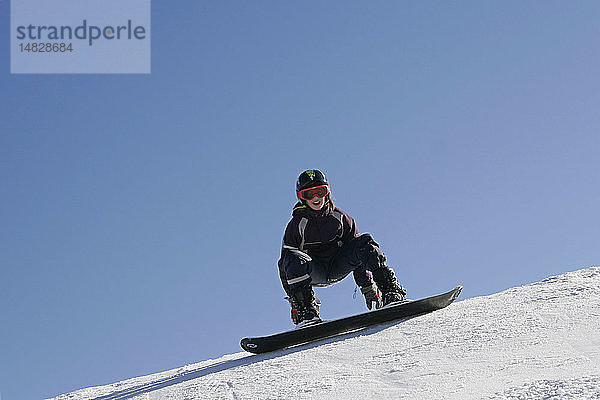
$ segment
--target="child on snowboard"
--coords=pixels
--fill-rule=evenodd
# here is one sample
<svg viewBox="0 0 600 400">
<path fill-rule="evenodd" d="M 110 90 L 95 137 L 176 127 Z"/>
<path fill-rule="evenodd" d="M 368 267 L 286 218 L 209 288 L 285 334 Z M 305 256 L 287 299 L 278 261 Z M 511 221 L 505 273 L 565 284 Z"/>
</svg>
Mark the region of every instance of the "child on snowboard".
<svg viewBox="0 0 600 400">
<path fill-rule="evenodd" d="M 398 282 L 393 270 L 385 265 L 386 257 L 370 234 L 359 234 L 354 219 L 334 205 L 330 196 L 331 190 L 324 173 L 316 169 L 302 172 L 296 183 L 296 191 L 299 202 L 294 206 L 291 220 L 286 227 L 281 254 L 278 264 L 281 281 L 290 303 L 292 320 L 294 324 L 311 321 L 319 321 L 319 302 L 314 293 L 313 286 L 327 286 L 342 280 L 351 272 L 365 298 L 368 309 L 372 309 L 373 302 L 377 308 L 405 299 L 406 291 Z"/>
</svg>

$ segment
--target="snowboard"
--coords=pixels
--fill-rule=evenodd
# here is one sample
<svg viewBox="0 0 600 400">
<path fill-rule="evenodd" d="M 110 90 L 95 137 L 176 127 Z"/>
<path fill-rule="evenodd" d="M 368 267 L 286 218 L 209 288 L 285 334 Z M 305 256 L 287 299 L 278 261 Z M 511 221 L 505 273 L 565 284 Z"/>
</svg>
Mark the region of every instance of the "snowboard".
<svg viewBox="0 0 600 400">
<path fill-rule="evenodd" d="M 288 331 L 266 336 L 259 337 L 243 338 L 240 343 L 242 348 L 247 351 L 256 354 L 268 352 L 311 342 L 341 334 L 347 333 L 375 325 L 432 312 L 445 307 L 452 303 L 460 294 L 463 286 L 459 286 L 446 293 L 426 298 L 400 303 L 396 305 L 391 305 L 375 310 L 338 319 L 318 323 Z"/>
</svg>

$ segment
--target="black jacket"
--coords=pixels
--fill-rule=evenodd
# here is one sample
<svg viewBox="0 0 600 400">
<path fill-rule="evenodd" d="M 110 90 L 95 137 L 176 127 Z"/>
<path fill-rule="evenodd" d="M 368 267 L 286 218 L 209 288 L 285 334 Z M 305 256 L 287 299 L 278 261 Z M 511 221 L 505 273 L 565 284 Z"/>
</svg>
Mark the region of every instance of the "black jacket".
<svg viewBox="0 0 600 400">
<path fill-rule="evenodd" d="M 311 209 L 308 205 L 298 202 L 293 209 L 292 218 L 286 228 L 283 240 L 282 255 L 278 263 L 281 264 L 284 252 L 289 249 L 297 249 L 306 253 L 313 258 L 330 258 L 334 256 L 339 248 L 345 243 L 359 235 L 355 222 L 351 216 L 336 207 L 332 209 L 327 203 L 322 210 L 316 211 Z"/>
</svg>

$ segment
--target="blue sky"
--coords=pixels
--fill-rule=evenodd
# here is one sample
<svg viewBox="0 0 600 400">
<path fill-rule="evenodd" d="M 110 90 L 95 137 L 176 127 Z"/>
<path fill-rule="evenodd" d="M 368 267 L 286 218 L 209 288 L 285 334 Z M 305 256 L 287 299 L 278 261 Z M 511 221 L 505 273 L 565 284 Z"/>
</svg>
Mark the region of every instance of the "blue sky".
<svg viewBox="0 0 600 400">
<path fill-rule="evenodd" d="M 594 1 L 420 2 L 152 2 L 152 73 L 148 75 L 11 75 L 9 57 L 9 3 L 0 1 L 0 51 L 6 55 L 0 65 L 0 181 L 3 187 L 0 202 L 0 392 L 3 400 L 40 398 L 172 368 L 238 351 L 240 337 L 290 329 L 291 323 L 276 269 L 283 231 L 295 201 L 294 180 L 303 169 L 320 168 L 328 174 L 337 205 L 355 217 L 360 231 L 374 234 L 412 299 L 433 294 L 464 284 L 463 298 L 488 294 L 584 266 L 598 265 L 600 140 L 600 3 Z M 324 318 L 334 318 L 365 310 L 363 300 L 354 298 L 352 278 L 330 288 L 317 290 Z"/>
</svg>

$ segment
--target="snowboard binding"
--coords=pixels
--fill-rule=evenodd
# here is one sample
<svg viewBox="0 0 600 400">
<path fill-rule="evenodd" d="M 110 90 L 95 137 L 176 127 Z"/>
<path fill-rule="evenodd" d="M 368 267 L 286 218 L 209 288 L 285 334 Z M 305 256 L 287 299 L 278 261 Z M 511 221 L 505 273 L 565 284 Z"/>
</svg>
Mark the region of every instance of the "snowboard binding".
<svg viewBox="0 0 600 400">
<path fill-rule="evenodd" d="M 308 285 L 293 291 L 290 296 L 287 298 L 291 307 L 291 318 L 293 323 L 298 326 L 300 324 L 304 322 L 304 324 L 321 322 L 319 311 L 321 301 L 316 297 L 312 286 Z"/>
</svg>

